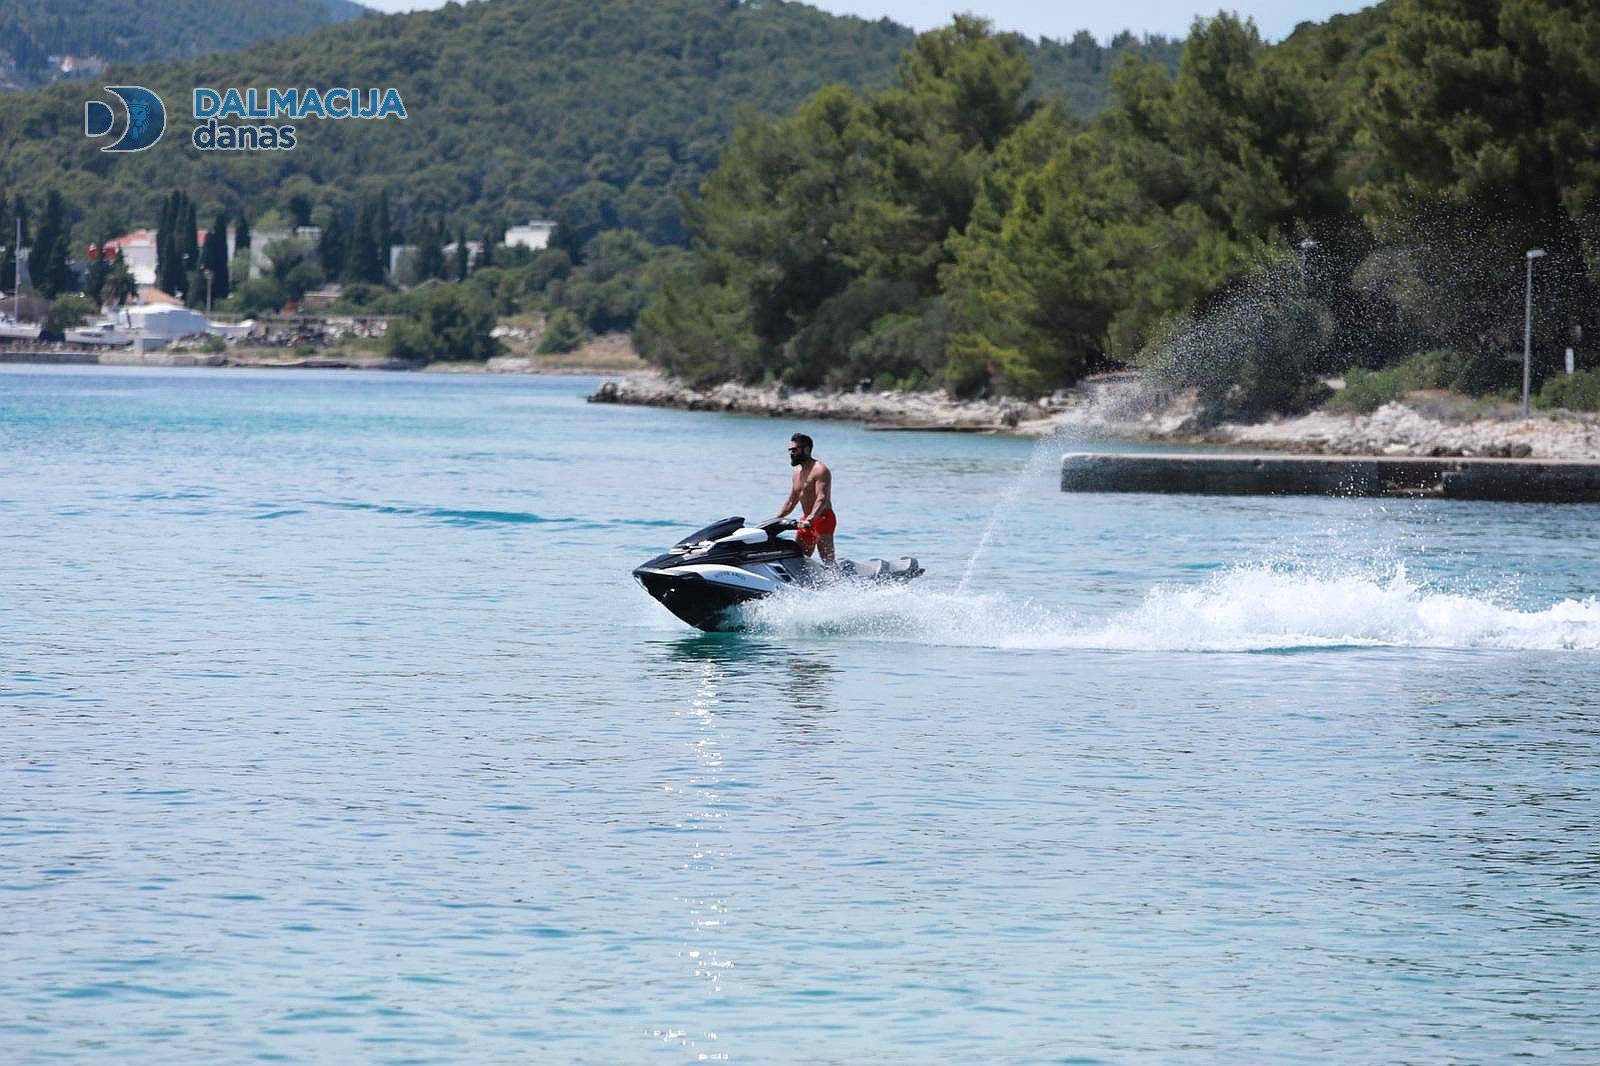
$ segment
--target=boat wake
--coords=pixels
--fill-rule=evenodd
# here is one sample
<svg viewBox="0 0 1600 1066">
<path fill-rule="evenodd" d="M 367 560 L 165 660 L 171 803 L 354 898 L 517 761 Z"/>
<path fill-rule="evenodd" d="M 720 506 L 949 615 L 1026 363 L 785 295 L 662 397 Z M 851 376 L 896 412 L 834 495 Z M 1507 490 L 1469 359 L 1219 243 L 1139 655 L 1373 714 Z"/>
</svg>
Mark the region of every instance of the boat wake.
<svg viewBox="0 0 1600 1066">
<path fill-rule="evenodd" d="M 776 596 L 745 607 L 745 619 L 750 630 L 771 635 L 842 636 L 956 646 L 1044 650 L 1067 649 L 1231 652 L 1348 647 L 1417 647 L 1455 649 L 1600 650 L 1600 601 L 1565 599 L 1543 610 L 1518 610 L 1485 597 L 1430 590 L 1409 579 L 1401 566 L 1385 577 L 1357 574 L 1317 575 L 1282 567 L 1254 566 L 1229 569 L 1198 585 L 1157 585 L 1134 607 L 1097 620 L 1032 601 L 919 586 L 868 587 L 841 585 L 803 596 Z"/>
</svg>

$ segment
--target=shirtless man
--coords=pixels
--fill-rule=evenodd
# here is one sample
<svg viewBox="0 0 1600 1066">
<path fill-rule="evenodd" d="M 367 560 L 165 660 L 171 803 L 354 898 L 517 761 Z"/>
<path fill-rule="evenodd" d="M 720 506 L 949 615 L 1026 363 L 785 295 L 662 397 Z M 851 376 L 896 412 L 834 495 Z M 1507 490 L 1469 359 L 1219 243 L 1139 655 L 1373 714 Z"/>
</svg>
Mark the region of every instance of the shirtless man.
<svg viewBox="0 0 1600 1066">
<path fill-rule="evenodd" d="M 816 547 L 824 564 L 830 566 L 835 564 L 834 535 L 837 522 L 831 503 L 831 472 L 826 465 L 812 457 L 813 441 L 807 434 L 797 433 L 792 436 L 789 451 L 790 464 L 798 468 L 794 474 L 791 491 L 776 517 L 783 518 L 799 503 L 802 509 L 802 517 L 797 530 L 798 542 L 808 557 Z"/>
</svg>

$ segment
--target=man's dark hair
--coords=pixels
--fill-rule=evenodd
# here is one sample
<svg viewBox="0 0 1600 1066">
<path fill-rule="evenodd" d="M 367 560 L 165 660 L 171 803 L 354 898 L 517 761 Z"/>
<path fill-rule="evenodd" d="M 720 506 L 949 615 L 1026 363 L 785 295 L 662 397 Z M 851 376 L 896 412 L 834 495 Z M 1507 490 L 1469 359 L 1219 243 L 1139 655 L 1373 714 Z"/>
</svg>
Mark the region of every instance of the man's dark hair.
<svg viewBox="0 0 1600 1066">
<path fill-rule="evenodd" d="M 811 437 L 803 433 L 796 433 L 791 436 L 791 441 L 799 444 L 808 452 L 813 449 L 814 443 Z"/>
</svg>

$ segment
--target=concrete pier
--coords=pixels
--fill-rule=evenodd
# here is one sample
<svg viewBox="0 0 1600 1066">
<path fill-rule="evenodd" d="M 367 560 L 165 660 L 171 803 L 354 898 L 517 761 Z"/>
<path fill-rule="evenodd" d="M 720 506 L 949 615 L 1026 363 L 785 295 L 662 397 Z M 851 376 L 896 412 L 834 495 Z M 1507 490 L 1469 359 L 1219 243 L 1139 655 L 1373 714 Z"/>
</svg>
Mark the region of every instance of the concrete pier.
<svg viewBox="0 0 1600 1066">
<path fill-rule="evenodd" d="M 1169 453 L 1125 454 L 1069 453 L 1062 460 L 1061 485 L 1064 492 L 1127 492 L 1226 495 L 1318 495 L 1380 497 L 1412 497 L 1529 502 L 1600 502 L 1600 461 L 1475 458 L 1424 458 L 1373 456 L 1324 456 Z"/>
<path fill-rule="evenodd" d="M 33 351 L 6 350 L 0 352 L 0 363 L 47 364 L 96 364 L 99 360 L 98 354 L 92 351 Z"/>
</svg>

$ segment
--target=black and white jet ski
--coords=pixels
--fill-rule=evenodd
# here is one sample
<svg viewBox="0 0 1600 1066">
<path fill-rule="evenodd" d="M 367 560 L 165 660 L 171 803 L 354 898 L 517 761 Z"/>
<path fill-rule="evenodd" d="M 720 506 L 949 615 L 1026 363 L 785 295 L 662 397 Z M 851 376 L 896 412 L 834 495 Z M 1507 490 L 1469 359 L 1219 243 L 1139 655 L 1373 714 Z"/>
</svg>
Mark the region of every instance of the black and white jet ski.
<svg viewBox="0 0 1600 1066">
<path fill-rule="evenodd" d="M 798 528 L 795 520 L 775 519 L 749 526 L 743 517 L 731 517 L 702 528 L 676 543 L 670 550 L 631 571 L 647 592 L 683 621 L 705 631 L 735 630 L 741 627 L 736 607 L 788 589 L 809 589 L 833 581 L 906 582 L 924 573 L 915 558 L 904 557 L 894 562 L 874 558 L 863 565 L 841 560 L 833 571 L 805 555 L 796 541 L 777 535 Z"/>
</svg>

